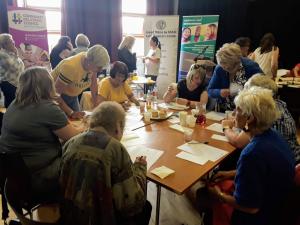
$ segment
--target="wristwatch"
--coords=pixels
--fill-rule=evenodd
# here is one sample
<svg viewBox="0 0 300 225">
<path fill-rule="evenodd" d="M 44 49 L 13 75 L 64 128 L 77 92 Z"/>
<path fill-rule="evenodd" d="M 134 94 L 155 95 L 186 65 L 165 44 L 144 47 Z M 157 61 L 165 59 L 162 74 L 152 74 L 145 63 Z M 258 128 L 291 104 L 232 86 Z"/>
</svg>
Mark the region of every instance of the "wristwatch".
<svg viewBox="0 0 300 225">
<path fill-rule="evenodd" d="M 224 133 L 226 129 L 230 129 L 230 127 L 228 126 L 224 126 L 222 130 L 223 130 Z"/>
</svg>

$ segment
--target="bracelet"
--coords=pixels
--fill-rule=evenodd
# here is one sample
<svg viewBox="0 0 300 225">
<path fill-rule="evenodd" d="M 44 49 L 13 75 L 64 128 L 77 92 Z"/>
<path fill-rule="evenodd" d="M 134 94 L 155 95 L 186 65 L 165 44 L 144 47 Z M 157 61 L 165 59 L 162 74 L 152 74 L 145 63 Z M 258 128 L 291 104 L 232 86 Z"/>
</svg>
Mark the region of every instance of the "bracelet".
<svg viewBox="0 0 300 225">
<path fill-rule="evenodd" d="M 74 112 L 72 109 L 69 114 L 68 112 L 68 116 L 71 117 Z"/>
</svg>

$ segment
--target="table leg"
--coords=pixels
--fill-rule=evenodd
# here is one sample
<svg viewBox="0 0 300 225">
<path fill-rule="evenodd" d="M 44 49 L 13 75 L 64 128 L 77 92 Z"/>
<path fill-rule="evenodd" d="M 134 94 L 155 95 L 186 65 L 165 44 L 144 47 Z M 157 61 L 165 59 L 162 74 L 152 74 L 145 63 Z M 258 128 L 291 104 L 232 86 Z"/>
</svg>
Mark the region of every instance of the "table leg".
<svg viewBox="0 0 300 225">
<path fill-rule="evenodd" d="M 161 186 L 157 184 L 157 193 L 156 208 L 156 214 L 155 221 L 155 225 L 159 225 L 160 208 L 160 204 L 161 190 Z"/>
</svg>

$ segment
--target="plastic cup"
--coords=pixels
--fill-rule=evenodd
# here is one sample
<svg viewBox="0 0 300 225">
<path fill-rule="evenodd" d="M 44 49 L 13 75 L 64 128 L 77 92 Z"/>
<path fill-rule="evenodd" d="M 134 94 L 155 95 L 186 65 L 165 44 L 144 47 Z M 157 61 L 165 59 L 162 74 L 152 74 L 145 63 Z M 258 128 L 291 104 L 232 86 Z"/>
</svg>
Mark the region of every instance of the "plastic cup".
<svg viewBox="0 0 300 225">
<path fill-rule="evenodd" d="M 193 131 L 194 130 L 185 130 L 184 133 L 184 140 L 185 142 L 189 142 L 192 141 Z"/>
<path fill-rule="evenodd" d="M 144 115 L 144 121 L 147 123 L 149 123 L 151 119 L 151 112 L 145 112 Z"/>
<path fill-rule="evenodd" d="M 145 103 L 144 102 L 140 102 L 140 107 L 139 105 L 140 111 L 140 112 L 142 115 L 145 111 Z"/>
<path fill-rule="evenodd" d="M 186 126 L 186 124 L 187 112 L 185 111 L 180 111 L 179 114 L 180 125 L 182 126 Z"/>
<path fill-rule="evenodd" d="M 197 109 L 192 109 L 191 112 L 194 117 L 195 117 L 199 114 L 199 110 Z"/>
<path fill-rule="evenodd" d="M 197 118 L 196 117 L 192 115 L 188 115 L 187 118 L 187 125 L 190 127 L 195 127 L 196 122 Z"/>
</svg>

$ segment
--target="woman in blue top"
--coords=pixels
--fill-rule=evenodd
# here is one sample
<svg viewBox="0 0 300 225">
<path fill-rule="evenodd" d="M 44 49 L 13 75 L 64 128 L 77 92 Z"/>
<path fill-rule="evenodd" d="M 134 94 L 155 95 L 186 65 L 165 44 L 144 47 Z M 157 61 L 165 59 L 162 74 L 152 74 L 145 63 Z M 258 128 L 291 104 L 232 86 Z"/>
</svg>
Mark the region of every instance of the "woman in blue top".
<svg viewBox="0 0 300 225">
<path fill-rule="evenodd" d="M 257 87 L 253 87 L 242 91 L 235 99 L 236 110 L 235 111 L 235 127 L 249 131 L 250 142 L 243 150 L 240 156 L 236 170 L 232 171 L 219 171 L 212 179 L 212 184 L 209 188 L 210 193 L 217 199 L 233 208 L 233 212 L 231 216 L 231 225 L 264 225 L 275 224 L 276 216 L 282 202 L 292 186 L 295 173 L 295 163 L 292 151 L 285 140 L 278 133 L 271 129 L 272 124 L 279 116 L 279 112 L 270 90 L 264 89 Z M 223 180 L 234 178 L 234 189 L 233 193 L 228 192 L 221 190 L 217 183 Z"/>
<path fill-rule="evenodd" d="M 237 44 L 233 43 L 224 44 L 217 52 L 216 56 L 218 64 L 215 69 L 212 77 L 208 86 L 208 93 L 210 97 L 218 99 L 219 107 L 220 107 L 219 111 L 234 110 L 234 98 L 241 89 L 242 91 L 244 85 L 251 76 L 257 73 L 262 73 L 262 71 L 257 63 L 254 62 L 249 59 L 242 56 L 241 49 Z"/>
</svg>

